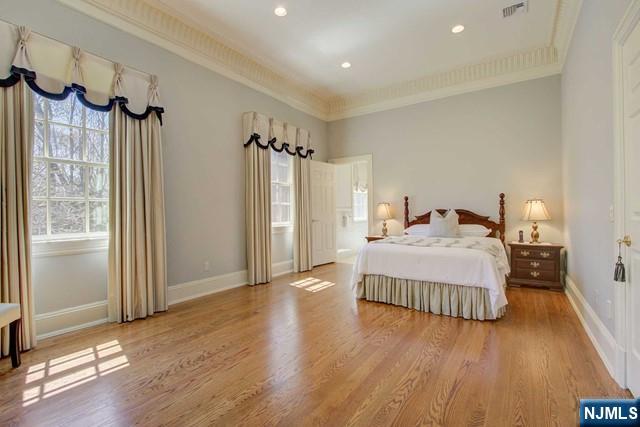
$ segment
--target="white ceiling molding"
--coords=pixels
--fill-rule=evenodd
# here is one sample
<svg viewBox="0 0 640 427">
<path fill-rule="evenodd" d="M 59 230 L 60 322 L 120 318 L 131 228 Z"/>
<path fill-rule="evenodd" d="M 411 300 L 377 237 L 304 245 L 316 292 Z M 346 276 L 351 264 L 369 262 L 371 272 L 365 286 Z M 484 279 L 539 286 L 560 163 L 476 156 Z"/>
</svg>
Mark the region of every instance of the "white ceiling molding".
<svg viewBox="0 0 640 427">
<path fill-rule="evenodd" d="M 561 73 L 577 17 L 583 0 L 557 0 L 556 12 L 548 45 L 435 74 L 385 87 L 347 96 L 337 97 L 277 72 L 225 44 L 211 34 L 186 21 L 142 0 L 57 0 L 64 4 L 115 27 L 162 47 L 187 59 L 284 102 L 293 107 L 326 121 L 336 120 L 409 105 L 454 95 Z"/>
</svg>

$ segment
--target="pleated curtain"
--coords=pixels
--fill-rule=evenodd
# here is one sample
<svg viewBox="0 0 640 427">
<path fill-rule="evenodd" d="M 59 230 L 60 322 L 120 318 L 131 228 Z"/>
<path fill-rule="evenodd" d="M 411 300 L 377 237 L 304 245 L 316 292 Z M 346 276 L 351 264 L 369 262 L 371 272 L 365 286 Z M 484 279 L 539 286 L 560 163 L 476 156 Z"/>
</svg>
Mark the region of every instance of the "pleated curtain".
<svg viewBox="0 0 640 427">
<path fill-rule="evenodd" d="M 8 87 L 0 87 L 0 232 L 0 303 L 20 303 L 22 323 L 20 338 L 20 348 L 22 352 L 36 346 L 36 338 L 34 320 L 33 296 L 31 280 L 30 184 L 33 126 L 32 99 L 30 91 L 24 81 L 20 81 L 16 84 Z M 0 350 L 3 356 L 9 353 L 9 331 L 6 327 L 1 330 Z"/>
<path fill-rule="evenodd" d="M 259 142 L 245 144 L 245 200 L 246 234 L 247 280 L 249 285 L 253 285 L 270 282 L 272 278 L 271 231 L 271 154 L 269 149 L 261 148 Z M 263 135 L 268 135 L 269 124 L 263 120 L 255 113 L 248 113 L 244 115 L 244 141 L 248 141 L 261 131 Z"/>
<path fill-rule="evenodd" d="M 293 174 L 294 194 L 294 219 L 293 252 L 294 272 L 300 272 L 307 271 L 312 269 L 312 250 L 311 237 L 312 233 L 310 197 L 311 188 L 310 181 L 310 166 L 311 156 L 304 157 L 297 155 L 293 158 L 294 168 Z M 308 132 L 298 128 L 296 147 L 302 146 L 308 150 L 310 147 L 310 136 Z"/>
<path fill-rule="evenodd" d="M 140 120 L 129 117 L 120 108 L 113 110 L 111 128 L 110 197 L 109 289 L 109 317 L 111 321 L 123 322 L 145 317 L 168 308 L 167 297 L 166 255 L 161 127 L 160 118 L 155 114 L 151 114 L 145 119 Z M 157 97 L 157 80 L 153 76 L 150 88 L 150 102 L 156 102 L 153 98 Z"/>
</svg>

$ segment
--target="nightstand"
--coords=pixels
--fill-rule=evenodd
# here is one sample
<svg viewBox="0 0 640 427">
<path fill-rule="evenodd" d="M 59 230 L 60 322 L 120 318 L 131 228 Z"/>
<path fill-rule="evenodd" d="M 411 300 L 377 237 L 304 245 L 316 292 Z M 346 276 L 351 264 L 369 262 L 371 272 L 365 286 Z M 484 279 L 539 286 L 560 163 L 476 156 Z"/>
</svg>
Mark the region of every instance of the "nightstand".
<svg viewBox="0 0 640 427">
<path fill-rule="evenodd" d="M 368 241 L 366 242 L 370 242 L 383 239 L 386 238 L 380 235 L 378 236 L 367 236 L 364 238 Z"/>
<path fill-rule="evenodd" d="M 508 282 L 510 286 L 527 286 L 547 288 L 555 290 L 562 290 L 563 284 L 561 277 L 562 266 L 561 265 L 561 255 L 562 245 L 546 244 L 508 243 L 511 248 L 511 272 Z"/>
</svg>

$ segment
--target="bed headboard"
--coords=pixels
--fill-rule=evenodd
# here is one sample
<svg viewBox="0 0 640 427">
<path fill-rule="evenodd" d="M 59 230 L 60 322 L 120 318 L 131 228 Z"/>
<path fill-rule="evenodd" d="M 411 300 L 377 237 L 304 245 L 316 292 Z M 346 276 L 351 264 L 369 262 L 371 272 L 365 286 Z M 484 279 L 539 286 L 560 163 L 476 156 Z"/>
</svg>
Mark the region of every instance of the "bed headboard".
<svg viewBox="0 0 640 427">
<path fill-rule="evenodd" d="M 490 221 L 489 216 L 482 216 L 468 210 L 462 209 L 454 209 L 459 216 L 459 224 L 480 224 L 492 230 L 490 237 L 499 237 L 504 245 L 505 239 L 505 210 L 504 206 L 505 193 L 499 193 L 499 222 Z M 404 225 L 405 229 L 412 225 L 419 224 L 429 224 L 430 220 L 431 211 L 424 214 L 416 216 L 414 220 L 409 220 L 409 199 L 406 195 L 404 198 Z M 439 213 L 443 214 L 449 209 L 436 209 Z"/>
</svg>

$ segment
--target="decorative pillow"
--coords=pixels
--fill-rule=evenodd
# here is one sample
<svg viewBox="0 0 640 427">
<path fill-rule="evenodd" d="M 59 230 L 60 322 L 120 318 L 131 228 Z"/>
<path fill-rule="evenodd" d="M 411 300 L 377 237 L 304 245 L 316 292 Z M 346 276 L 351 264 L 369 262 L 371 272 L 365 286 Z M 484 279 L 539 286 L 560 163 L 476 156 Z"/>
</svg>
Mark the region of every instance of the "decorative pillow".
<svg viewBox="0 0 640 427">
<path fill-rule="evenodd" d="M 426 236 L 430 236 L 430 225 L 428 224 L 417 224 L 411 226 L 404 230 L 404 233 L 407 235 Z"/>
<path fill-rule="evenodd" d="M 458 224 L 459 217 L 454 209 L 450 209 L 443 217 L 437 210 L 432 210 L 430 220 L 429 237 L 457 237 L 459 234 L 459 222 Z"/>
<path fill-rule="evenodd" d="M 460 224 L 459 227 L 459 236 L 480 237 L 485 237 L 491 234 L 492 230 L 482 225 L 478 224 Z"/>
</svg>

